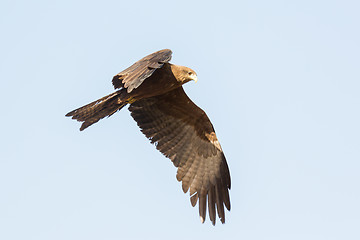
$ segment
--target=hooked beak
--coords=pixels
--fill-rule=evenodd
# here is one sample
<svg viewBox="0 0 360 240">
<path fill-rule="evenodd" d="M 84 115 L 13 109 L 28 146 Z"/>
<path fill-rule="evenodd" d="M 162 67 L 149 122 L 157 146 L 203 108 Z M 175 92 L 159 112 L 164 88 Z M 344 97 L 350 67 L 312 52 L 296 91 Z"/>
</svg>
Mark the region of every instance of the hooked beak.
<svg viewBox="0 0 360 240">
<path fill-rule="evenodd" d="M 195 75 L 194 74 L 193 79 L 195 82 L 195 84 L 198 80 L 197 75 Z"/>
</svg>

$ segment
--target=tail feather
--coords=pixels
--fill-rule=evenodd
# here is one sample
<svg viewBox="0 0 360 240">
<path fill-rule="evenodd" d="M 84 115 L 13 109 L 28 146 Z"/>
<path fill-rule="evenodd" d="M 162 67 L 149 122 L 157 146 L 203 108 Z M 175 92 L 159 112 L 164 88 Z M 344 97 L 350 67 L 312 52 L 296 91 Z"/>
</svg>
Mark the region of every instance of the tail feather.
<svg viewBox="0 0 360 240">
<path fill-rule="evenodd" d="M 93 124 L 97 122 L 101 119 L 107 116 L 110 116 L 125 106 L 129 102 L 120 100 L 120 90 L 90 103 L 84 106 L 74 110 L 64 115 L 71 118 L 84 123 L 81 126 L 80 131 L 81 131 Z"/>
</svg>

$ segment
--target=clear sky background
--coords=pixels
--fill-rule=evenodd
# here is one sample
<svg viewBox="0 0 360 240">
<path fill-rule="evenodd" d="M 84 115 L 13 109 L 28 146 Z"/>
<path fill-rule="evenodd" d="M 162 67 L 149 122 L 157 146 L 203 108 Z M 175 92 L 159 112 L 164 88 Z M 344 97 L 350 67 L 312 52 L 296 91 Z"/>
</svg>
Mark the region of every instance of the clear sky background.
<svg viewBox="0 0 360 240">
<path fill-rule="evenodd" d="M 349 239 L 360 239 L 360 162 L 360 13 L 359 1 L 112 1 L 29 1 L 1 0 L 0 5 L 0 100 L 1 113 L 0 162 L 0 239 L 8 240 L 151 239 L 285 239 Z M 226 224 L 213 227 L 208 220 L 201 225 L 197 208 L 191 208 L 188 194 L 183 194 L 180 183 L 175 180 L 176 168 L 152 146 L 142 134 L 126 109 L 80 132 L 80 123 L 63 116 L 68 112 L 113 91 L 111 77 L 146 55 L 164 48 L 173 49 L 173 63 L 190 67 L 198 73 L 199 83 L 187 83 L 185 89 L 194 102 L 206 111 L 213 123 L 229 164 L 232 178 L 231 200 L 232 210 L 226 213 Z"/>
</svg>

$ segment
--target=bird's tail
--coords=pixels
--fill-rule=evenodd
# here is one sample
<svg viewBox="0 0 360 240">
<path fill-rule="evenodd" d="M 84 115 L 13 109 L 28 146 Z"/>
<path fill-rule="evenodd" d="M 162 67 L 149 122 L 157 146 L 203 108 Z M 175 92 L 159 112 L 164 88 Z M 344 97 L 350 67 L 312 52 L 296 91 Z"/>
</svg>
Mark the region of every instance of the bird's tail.
<svg viewBox="0 0 360 240">
<path fill-rule="evenodd" d="M 97 122 L 101 119 L 107 116 L 110 116 L 125 106 L 129 101 L 122 101 L 120 97 L 120 91 L 118 91 L 99 99 L 84 106 L 74 110 L 66 114 L 65 116 L 70 117 L 78 121 L 83 122 L 81 126 L 80 131 L 81 131 L 93 124 Z"/>
</svg>

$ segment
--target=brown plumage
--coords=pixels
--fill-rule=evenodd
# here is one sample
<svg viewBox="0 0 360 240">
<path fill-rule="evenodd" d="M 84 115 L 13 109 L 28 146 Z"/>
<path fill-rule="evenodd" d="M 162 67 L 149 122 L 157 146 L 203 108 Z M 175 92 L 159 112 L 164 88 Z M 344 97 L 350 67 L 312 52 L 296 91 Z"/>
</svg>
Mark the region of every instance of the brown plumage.
<svg viewBox="0 0 360 240">
<path fill-rule="evenodd" d="M 199 200 L 199 214 L 202 222 L 205 221 L 207 205 L 210 219 L 215 226 L 216 211 L 221 221 L 225 223 L 224 205 L 230 211 L 229 189 L 231 184 L 229 170 L 226 160 L 211 123 L 205 112 L 193 103 L 183 90 L 182 85 L 187 82 L 193 80 L 197 81 L 196 73 L 189 68 L 169 63 L 172 53 L 168 48 L 146 56 L 115 76 L 112 81 L 114 88 L 120 90 L 66 114 L 83 123 L 79 130 L 83 130 L 106 116 L 110 116 L 128 104 L 131 115 L 147 138 L 151 140 L 159 151 L 171 160 L 178 169 L 176 179 L 182 182 L 182 188 L 185 193 L 190 189 L 191 203 L 194 207 Z"/>
</svg>

